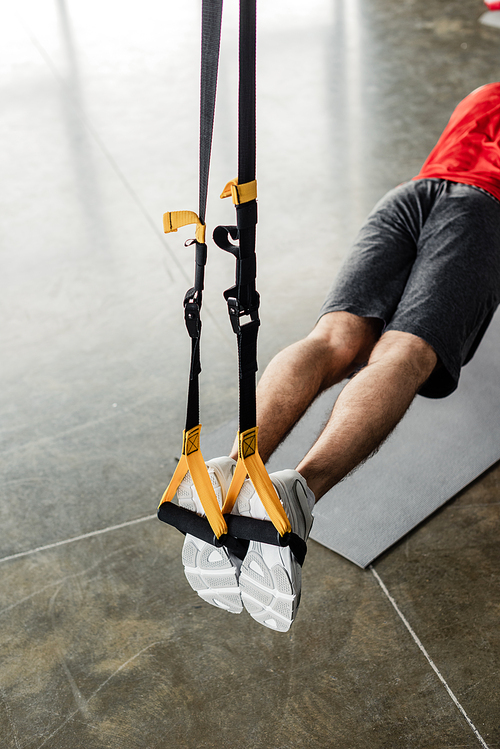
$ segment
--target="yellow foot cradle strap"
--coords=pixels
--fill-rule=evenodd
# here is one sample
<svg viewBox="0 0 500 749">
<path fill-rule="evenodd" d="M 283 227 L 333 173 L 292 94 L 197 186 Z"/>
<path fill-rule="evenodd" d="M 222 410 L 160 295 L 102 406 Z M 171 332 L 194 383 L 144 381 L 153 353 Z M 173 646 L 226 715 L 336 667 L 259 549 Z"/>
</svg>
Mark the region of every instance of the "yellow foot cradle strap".
<svg viewBox="0 0 500 749">
<path fill-rule="evenodd" d="M 271 521 L 281 536 L 292 531 L 290 523 L 258 451 L 257 437 L 258 433 L 258 427 L 254 427 L 242 433 L 238 433 L 238 460 L 236 468 L 223 508 L 223 514 L 230 513 L 234 505 L 246 477 L 248 475 Z"/>
<path fill-rule="evenodd" d="M 165 502 L 171 502 L 182 480 L 189 471 L 209 523 L 217 538 L 227 533 L 227 526 L 218 503 L 210 477 L 200 449 L 200 436 L 201 424 L 190 430 L 183 432 L 183 443 L 182 454 L 171 481 L 162 498 L 160 506 Z"/>
</svg>

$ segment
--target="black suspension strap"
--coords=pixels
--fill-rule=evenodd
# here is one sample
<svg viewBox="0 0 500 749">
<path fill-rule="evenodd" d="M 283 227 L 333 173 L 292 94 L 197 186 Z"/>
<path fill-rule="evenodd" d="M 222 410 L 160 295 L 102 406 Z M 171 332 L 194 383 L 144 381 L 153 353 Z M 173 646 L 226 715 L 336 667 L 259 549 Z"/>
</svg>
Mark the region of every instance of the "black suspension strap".
<svg viewBox="0 0 500 749">
<path fill-rule="evenodd" d="M 247 474 L 251 481 L 281 539 L 290 535 L 291 526 L 258 452 L 256 409 L 257 337 L 260 323 L 259 314 L 260 299 L 256 287 L 256 255 L 255 251 L 257 215 L 256 156 L 256 0 L 240 0 L 238 135 L 238 178 L 227 185 L 220 197 L 232 196 L 236 209 L 237 226 L 215 228 L 213 239 L 218 246 L 234 255 L 236 259 L 236 284 L 224 292 L 233 330 L 237 336 L 239 369 L 239 404 L 238 463 L 223 509 L 224 513 L 230 513 Z"/>
<path fill-rule="evenodd" d="M 171 481 L 161 500 L 159 514 L 168 514 L 168 507 L 186 473 L 190 472 L 210 525 L 212 535 L 219 540 L 227 534 L 227 526 L 218 503 L 200 448 L 199 399 L 199 376 L 201 372 L 200 346 L 201 332 L 201 310 L 205 267 L 207 259 L 207 246 L 205 242 L 207 198 L 216 96 L 222 15 L 222 0 L 202 0 L 202 34 L 200 96 L 199 188 L 199 214 L 189 211 L 167 212 L 164 216 L 164 229 L 167 233 L 192 223 L 196 224 L 196 238 L 185 244 L 195 246 L 195 285 L 187 291 L 184 300 L 185 323 L 191 340 L 191 358 L 187 405 L 186 425 L 183 435 L 182 454 Z"/>
</svg>

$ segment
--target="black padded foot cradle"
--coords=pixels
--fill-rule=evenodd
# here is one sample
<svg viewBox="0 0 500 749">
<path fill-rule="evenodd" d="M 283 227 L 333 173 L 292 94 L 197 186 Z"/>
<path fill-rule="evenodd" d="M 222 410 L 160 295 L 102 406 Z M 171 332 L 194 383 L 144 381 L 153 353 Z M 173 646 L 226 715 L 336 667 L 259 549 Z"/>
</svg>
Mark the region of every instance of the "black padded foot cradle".
<svg viewBox="0 0 500 749">
<path fill-rule="evenodd" d="M 245 556 L 248 549 L 249 542 L 235 537 L 229 534 L 225 534 L 217 538 L 214 533 L 206 517 L 202 517 L 191 511 L 170 502 L 164 502 L 158 509 L 158 518 L 162 521 L 174 527 L 185 535 L 190 534 L 211 545 L 217 547 L 225 546 L 237 557 L 242 560 Z M 223 517 L 227 520 L 231 516 L 227 515 Z"/>
<path fill-rule="evenodd" d="M 158 508 L 158 519 L 174 527 L 184 534 L 190 534 L 216 547 L 224 546 L 242 561 L 246 556 L 250 540 L 281 547 L 289 547 L 298 563 L 302 566 L 307 552 L 307 543 L 296 534 L 291 532 L 281 537 L 271 522 L 242 516 L 226 514 L 224 516 L 229 532 L 217 540 L 206 517 L 202 517 L 191 511 L 170 502 L 165 502 Z"/>
</svg>

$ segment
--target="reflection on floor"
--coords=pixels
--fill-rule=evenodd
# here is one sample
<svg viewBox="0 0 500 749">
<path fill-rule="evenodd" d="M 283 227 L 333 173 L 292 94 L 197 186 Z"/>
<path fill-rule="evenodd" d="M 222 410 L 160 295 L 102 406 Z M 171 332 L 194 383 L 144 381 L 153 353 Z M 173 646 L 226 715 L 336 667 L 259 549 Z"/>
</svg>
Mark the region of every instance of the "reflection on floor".
<svg viewBox="0 0 500 749">
<path fill-rule="evenodd" d="M 280 635 L 258 626 L 247 615 L 233 616 L 203 604 L 184 581 L 180 560 L 181 536 L 152 518 L 180 447 L 189 349 L 182 318 L 182 298 L 191 281 L 193 260 L 180 235 L 166 241 L 160 229 L 163 210 L 196 207 L 199 2 L 144 0 L 138 5 L 106 1 L 20 0 L 0 24 L 2 227 L 1 321 L 2 357 L 1 418 L 3 436 L 0 571 L 0 732 L 2 749 L 242 747 L 251 749 L 500 747 L 499 529 L 500 468 L 494 468 L 365 572 L 312 541 L 305 569 L 301 612 L 289 635 Z M 278 349 L 306 332 L 360 222 L 386 189 L 414 175 L 438 136 L 453 106 L 474 87 L 498 78 L 500 30 L 479 24 L 482 0 L 309 0 L 278 1 L 259 7 L 259 289 L 262 294 L 261 368 Z M 220 292 L 232 282 L 232 258 L 211 247 L 204 310 L 202 422 L 206 433 L 226 422 L 237 409 L 234 343 Z M 216 197 L 236 171 L 236 7 L 226 2 L 209 217 L 212 224 L 232 222 L 232 208 Z"/>
</svg>

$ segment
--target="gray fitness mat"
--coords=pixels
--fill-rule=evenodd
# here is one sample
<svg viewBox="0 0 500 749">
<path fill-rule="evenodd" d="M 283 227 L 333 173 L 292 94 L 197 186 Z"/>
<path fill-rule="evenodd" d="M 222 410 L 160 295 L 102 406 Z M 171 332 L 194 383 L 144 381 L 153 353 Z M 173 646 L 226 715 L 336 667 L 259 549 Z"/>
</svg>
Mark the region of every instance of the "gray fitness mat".
<svg viewBox="0 0 500 749">
<path fill-rule="evenodd" d="M 331 490 L 315 507 L 315 520 L 311 537 L 328 548 L 340 554 L 361 567 L 365 567 L 486 470 L 500 458 L 500 313 L 496 315 L 473 360 L 463 369 L 458 390 L 443 401 L 418 397 L 401 423 L 377 453 L 353 474 Z M 317 400 L 273 456 L 268 465 L 269 472 L 296 466 L 316 438 L 327 419 L 341 386 L 337 386 L 324 394 Z M 205 458 L 228 453 L 236 428 L 236 420 L 207 436 L 202 447 Z"/>
</svg>

